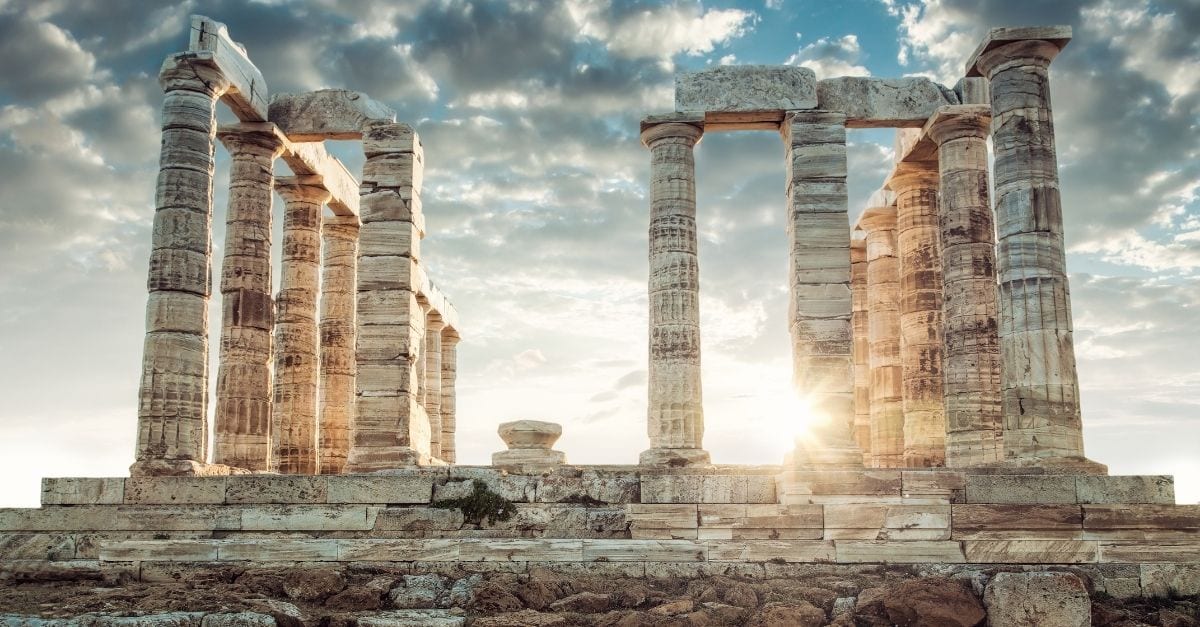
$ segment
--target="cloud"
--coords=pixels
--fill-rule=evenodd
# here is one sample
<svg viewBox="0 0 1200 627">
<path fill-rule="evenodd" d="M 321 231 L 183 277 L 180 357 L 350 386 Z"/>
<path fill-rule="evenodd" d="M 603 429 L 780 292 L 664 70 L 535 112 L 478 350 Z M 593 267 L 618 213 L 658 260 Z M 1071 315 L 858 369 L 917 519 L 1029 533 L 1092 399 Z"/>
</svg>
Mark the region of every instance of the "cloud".
<svg viewBox="0 0 1200 627">
<path fill-rule="evenodd" d="M 0 55 L 7 69 L 0 73 L 0 92 L 17 102 L 26 103 L 63 94 L 82 82 L 91 80 L 96 67 L 95 56 L 81 47 L 71 34 L 52 23 L 37 21 L 13 12 L 0 12 Z M 25 71 L 29 68 L 37 68 L 37 71 Z"/>
<path fill-rule="evenodd" d="M 860 63 L 863 53 L 856 34 L 849 34 L 837 39 L 823 37 L 813 43 L 802 47 L 784 62 L 788 65 L 796 65 L 811 68 L 816 74 L 818 79 L 830 78 L 842 76 L 870 76 L 871 72 Z"/>
<path fill-rule="evenodd" d="M 628 15 L 597 35 L 606 42 L 608 49 L 618 56 L 629 58 L 654 58 L 666 60 L 680 53 L 696 56 L 712 52 L 716 46 L 743 35 L 750 27 L 754 14 L 738 9 L 710 9 L 701 13 L 697 5 L 677 5 L 644 10 Z"/>
</svg>

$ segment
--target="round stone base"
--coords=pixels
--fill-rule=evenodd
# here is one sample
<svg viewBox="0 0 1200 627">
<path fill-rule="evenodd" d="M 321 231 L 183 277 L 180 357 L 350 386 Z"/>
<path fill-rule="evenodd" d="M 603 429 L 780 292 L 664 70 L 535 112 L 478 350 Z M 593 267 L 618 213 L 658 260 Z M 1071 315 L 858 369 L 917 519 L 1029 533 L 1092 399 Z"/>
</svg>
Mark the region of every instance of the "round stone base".
<svg viewBox="0 0 1200 627">
<path fill-rule="evenodd" d="M 697 448 L 652 448 L 640 453 L 639 464 L 644 466 L 673 467 L 706 466 L 711 464 L 710 455 L 706 450 Z"/>
</svg>

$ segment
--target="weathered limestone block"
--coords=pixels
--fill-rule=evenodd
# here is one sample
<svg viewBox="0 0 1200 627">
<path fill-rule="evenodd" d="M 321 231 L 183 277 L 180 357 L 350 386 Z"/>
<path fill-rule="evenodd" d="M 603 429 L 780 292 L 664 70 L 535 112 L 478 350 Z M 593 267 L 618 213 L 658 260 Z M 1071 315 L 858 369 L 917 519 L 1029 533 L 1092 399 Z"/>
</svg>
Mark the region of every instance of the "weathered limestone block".
<svg viewBox="0 0 1200 627">
<path fill-rule="evenodd" d="M 368 531 L 373 528 L 378 508 L 359 505 L 262 505 L 239 508 L 240 520 L 240 529 L 247 531 Z"/>
<path fill-rule="evenodd" d="M 870 431 L 870 405 L 871 379 L 869 363 L 870 348 L 869 339 L 868 272 L 865 233 L 860 230 L 854 230 L 851 239 L 852 343 L 854 386 L 854 414 L 853 433 L 855 441 L 863 455 L 864 464 L 869 465 L 872 461 Z"/>
<path fill-rule="evenodd" d="M 635 527 L 646 529 L 696 529 L 699 525 L 698 505 L 694 504 L 630 504 L 626 506 L 627 518 Z"/>
<path fill-rule="evenodd" d="M 238 529 L 240 525 L 240 512 L 213 506 L 194 506 L 190 507 L 77 505 L 68 507 L 50 507 L 38 509 L 0 509 L 0 531 L 93 531 L 100 530 L 123 531 L 205 531 Z"/>
<path fill-rule="evenodd" d="M 328 504 L 424 504 L 432 501 L 434 489 L 434 477 L 428 474 L 406 473 L 402 472 L 367 476 L 346 476 L 328 477 L 327 482 Z"/>
<path fill-rule="evenodd" d="M 0 561 L 19 560 L 70 560 L 76 558 L 76 546 L 74 536 L 67 534 L 17 533 L 0 533 Z"/>
<path fill-rule="evenodd" d="M 1145 564 L 1140 567 L 1140 579 L 1141 587 L 1145 595 L 1149 597 L 1159 597 L 1200 595 L 1200 565 L 1164 564 Z"/>
<path fill-rule="evenodd" d="M 450 480 L 443 485 L 435 485 L 433 497 L 434 501 L 469 496 L 473 490 L 472 482 L 476 480 L 483 482 L 489 490 L 513 502 L 520 503 L 536 502 L 537 476 L 510 474 L 499 469 L 488 467 L 475 467 L 453 466 L 449 468 Z"/>
<path fill-rule="evenodd" d="M 240 120 L 247 122 L 265 122 L 268 114 L 267 99 L 268 89 L 262 74 L 247 57 L 244 46 L 232 40 L 225 24 L 201 15 L 190 15 L 189 54 L 195 62 L 202 62 L 220 73 L 230 83 L 222 98 Z"/>
<path fill-rule="evenodd" d="M 226 540 L 217 545 L 217 560 L 222 561 L 292 561 L 315 562 L 338 560 L 338 545 L 336 540 L 324 540 L 273 538 L 259 540 Z"/>
<path fill-rule="evenodd" d="M 150 477 L 140 478 L 135 477 L 125 480 L 124 504 L 138 505 L 178 504 L 183 505 L 208 504 L 221 504 L 225 503 L 226 477 Z"/>
<path fill-rule="evenodd" d="M 962 105 L 987 105 L 990 109 L 990 95 L 989 84 L 986 78 L 979 77 L 965 77 L 958 80 L 954 87 L 954 91 Z"/>
<path fill-rule="evenodd" d="M 446 539 L 424 540 L 402 539 L 376 540 L 372 539 L 338 540 L 339 561 L 421 562 L 444 561 L 458 561 L 460 548 L 467 541 L 459 539 Z"/>
<path fill-rule="evenodd" d="M 323 248 L 319 332 L 320 336 L 319 379 L 319 469 L 322 474 L 339 474 L 343 472 L 349 451 L 351 416 L 354 406 L 356 363 L 355 336 L 358 218 L 341 216 L 325 219 L 321 225 Z"/>
<path fill-rule="evenodd" d="M 953 541 L 866 541 L 834 540 L 836 551 L 836 562 L 844 563 L 962 563 L 966 561 L 961 543 Z"/>
<path fill-rule="evenodd" d="M 1089 531 L 1132 530 L 1200 530 L 1200 505 L 1083 505 L 1084 528 Z"/>
<path fill-rule="evenodd" d="M 860 471 L 787 471 L 779 475 L 777 486 L 781 503 L 788 505 L 839 503 L 902 503 L 901 488 L 901 472 L 891 470 L 864 470 Z"/>
<path fill-rule="evenodd" d="M 641 562 L 660 561 L 664 562 L 679 561 L 685 562 L 694 561 L 705 561 L 707 554 L 707 547 L 702 542 L 683 540 L 617 540 L 593 539 L 583 541 L 583 561 L 600 561 L 621 562 L 634 561 Z"/>
<path fill-rule="evenodd" d="M 425 325 L 424 348 L 421 358 L 424 367 L 421 382 L 421 399 L 430 423 L 430 456 L 436 459 L 441 459 L 441 439 L 443 428 L 441 410 L 442 352 L 441 341 L 445 323 L 439 312 L 430 303 L 430 311 L 426 313 Z"/>
<path fill-rule="evenodd" d="M 960 103 L 954 91 L 922 77 L 888 78 L 860 77 L 839 77 L 821 80 L 817 84 L 817 108 L 845 114 L 847 126 L 851 128 L 895 127 L 921 127 L 938 107 Z"/>
<path fill-rule="evenodd" d="M 860 504 L 826 504 L 824 508 L 825 540 L 950 540 L 951 509 L 949 505 L 882 505 Z"/>
<path fill-rule="evenodd" d="M 1174 479 L 1169 475 L 1149 476 L 1082 476 L 1076 476 L 1077 499 L 1079 503 L 1163 504 L 1170 505 L 1175 503 L 1174 486 Z"/>
<path fill-rule="evenodd" d="M 649 256 L 650 328 L 648 431 L 651 448 L 643 453 L 640 460 L 643 465 L 655 466 L 708 464 L 709 456 L 702 448 L 704 426 L 700 368 L 699 287 L 695 217 L 696 213 L 693 148 L 703 133 L 702 125 L 678 122 L 648 124 L 643 122 L 642 142 L 651 152 Z"/>
<path fill-rule="evenodd" d="M 953 506 L 953 539 L 999 540 L 1048 539 L 1083 540 L 1083 513 L 1079 505 L 1015 504 L 962 504 Z"/>
<path fill-rule="evenodd" d="M 705 112 L 705 123 L 717 124 L 719 128 L 777 128 L 785 111 L 817 108 L 817 83 L 813 70 L 796 66 L 719 66 L 699 71 L 677 73 L 675 87 L 675 110 L 683 112 Z"/>
<path fill-rule="evenodd" d="M 281 153 L 287 140 L 273 126 L 269 130 L 238 126 L 220 128 L 218 136 L 230 153 L 231 159 L 225 247 L 221 269 L 222 315 L 219 370 L 217 377 L 213 459 L 215 463 L 257 471 L 269 470 L 272 402 L 271 367 L 271 333 L 274 326 L 271 268 L 274 161 Z"/>
<path fill-rule="evenodd" d="M 197 214 L 195 226 L 182 237 L 162 229 L 155 230 L 148 276 L 147 332 L 144 347 L 141 382 L 139 390 L 138 431 L 133 475 L 173 471 L 175 465 L 192 474 L 207 460 L 208 346 L 206 330 L 210 277 L 209 247 L 214 159 L 215 102 L 233 83 L 207 61 L 185 53 L 167 57 L 158 76 L 164 91 L 162 130 L 164 134 L 155 204 L 156 213 L 181 210 Z M 158 300 L 171 299 L 169 319 L 158 314 Z"/>
<path fill-rule="evenodd" d="M 1195 533 L 1189 540 L 1181 541 L 1126 542 L 1116 541 L 1100 541 L 1100 560 L 1104 562 L 1137 563 L 1189 563 L 1200 564 L 1200 540 Z"/>
<path fill-rule="evenodd" d="M 1033 503 L 1048 504 L 1063 503 L 1068 504 L 1077 502 L 1075 477 L 1070 475 L 968 475 L 966 486 L 966 503 Z"/>
<path fill-rule="evenodd" d="M 123 503 L 124 487 L 125 478 L 42 478 L 41 505 L 95 505 Z"/>
<path fill-rule="evenodd" d="M 327 483 L 316 476 L 292 476 L 248 475 L 229 478 L 226 482 L 225 495 L 225 502 L 229 504 L 318 504 L 327 502 Z"/>
<path fill-rule="evenodd" d="M 1003 457 L 1003 417 L 1000 396 L 1000 350 L 997 332 L 994 233 L 989 195 L 989 169 L 986 143 L 991 106 L 978 105 L 940 108 L 925 127 L 925 134 L 936 143 L 941 190 L 939 216 L 943 278 L 943 314 L 946 352 L 943 356 L 947 466 L 964 467 L 999 462 Z"/>
<path fill-rule="evenodd" d="M 341 89 L 327 89 L 297 94 L 277 93 L 270 96 L 269 119 L 283 129 L 292 140 L 301 142 L 312 141 L 358 139 L 362 137 L 364 125 L 373 121 L 396 122 L 396 113 L 388 107 L 362 93 Z"/>
<path fill-rule="evenodd" d="M 908 467 L 936 467 L 945 465 L 946 418 L 944 413 L 943 366 L 943 278 L 938 216 L 939 179 L 936 163 L 899 163 L 885 185 L 896 193 L 896 256 L 899 263 L 899 354 L 902 374 L 903 444 L 903 466 Z"/>
<path fill-rule="evenodd" d="M 966 477 L 962 473 L 943 471 L 903 471 L 902 476 L 902 495 L 906 502 L 920 502 L 961 503 L 965 502 L 965 495 Z"/>
<path fill-rule="evenodd" d="M 776 503 L 775 478 L 770 475 L 712 475 L 644 474 L 641 478 L 641 500 L 645 503 Z"/>
<path fill-rule="evenodd" d="M 446 462 L 452 464 L 456 462 L 456 430 L 457 426 L 456 409 L 457 347 L 460 337 L 456 329 L 448 328 L 443 331 L 441 363 L 442 367 L 441 378 L 441 417 L 442 431 L 440 439 L 441 449 L 441 458 Z"/>
<path fill-rule="evenodd" d="M 1084 582 L 1074 574 L 1059 572 L 1037 572 L 1021 573 L 1001 572 L 989 581 L 984 594 L 984 603 L 987 608 L 989 625 L 1020 627 L 1088 627 L 1092 624 L 1091 615 L 1091 602 Z"/>
<path fill-rule="evenodd" d="M 707 559 L 711 561 L 793 563 L 833 563 L 836 558 L 834 542 L 795 540 L 786 539 L 737 542 L 707 542 Z"/>
<path fill-rule="evenodd" d="M 464 517 L 461 511 L 449 509 L 418 507 L 387 507 L 378 513 L 372 535 L 380 537 L 406 537 L 400 532 L 432 532 L 435 537 L 451 531 L 459 530 L 464 524 Z"/>
<path fill-rule="evenodd" d="M 218 557 L 217 545 L 211 541 L 195 540 L 149 540 L 147 541 L 132 541 L 116 542 L 103 546 L 100 551 L 100 560 L 106 562 L 168 561 L 173 562 L 197 562 L 216 561 Z"/>
<path fill-rule="evenodd" d="M 503 423 L 498 427 L 498 433 L 509 449 L 492 454 L 492 466 L 516 469 L 529 468 L 551 468 L 566 463 L 565 454 L 560 451 L 552 450 L 553 443 L 561 436 L 562 426 L 556 423 L 532 420 L 520 420 Z"/>
<path fill-rule="evenodd" d="M 636 466 L 630 466 L 627 470 L 562 467 L 551 473 L 544 473 L 537 480 L 535 488 L 535 501 L 545 503 L 568 502 L 593 502 L 611 504 L 621 504 L 643 502 L 640 496 L 641 485 Z"/>
<path fill-rule="evenodd" d="M 789 304 L 788 321 L 792 345 L 793 384 L 815 419 L 808 425 L 809 437 L 797 439 L 791 462 L 796 468 L 861 469 L 863 460 L 851 434 L 854 390 L 851 317 L 852 313 L 850 244 L 846 184 L 845 116 L 837 112 L 821 111 L 788 112 L 780 129 L 785 146 L 788 205 L 786 223 L 789 242 Z M 816 305 L 805 304 L 815 296 Z"/>
<path fill-rule="evenodd" d="M 1084 540 L 1046 540 L 1020 539 L 1018 540 L 965 540 L 963 543 L 967 561 L 974 563 L 1016 563 L 1021 564 L 1054 563 L 1089 563 L 1097 561 L 1099 542 Z"/>
</svg>

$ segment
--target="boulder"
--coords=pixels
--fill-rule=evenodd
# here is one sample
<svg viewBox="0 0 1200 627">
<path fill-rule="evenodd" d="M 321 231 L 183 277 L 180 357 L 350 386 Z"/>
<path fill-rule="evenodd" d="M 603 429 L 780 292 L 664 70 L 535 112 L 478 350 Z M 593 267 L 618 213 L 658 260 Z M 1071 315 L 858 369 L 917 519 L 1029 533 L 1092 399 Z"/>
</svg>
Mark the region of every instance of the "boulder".
<svg viewBox="0 0 1200 627">
<path fill-rule="evenodd" d="M 818 627 L 826 624 L 826 617 L 823 611 L 810 603 L 803 601 L 792 603 L 769 603 L 751 617 L 747 627 Z"/>
<path fill-rule="evenodd" d="M 587 614 L 605 612 L 611 607 L 612 603 L 610 595 L 587 592 L 581 592 L 551 603 L 549 607 L 553 612 L 570 612 Z"/>
<path fill-rule="evenodd" d="M 987 608 L 989 627 L 1087 627 L 1091 625 L 1091 604 L 1084 582 L 1074 574 L 1062 572 L 1007 573 L 996 574 L 987 585 L 984 596 L 984 602 Z"/>
<path fill-rule="evenodd" d="M 393 606 L 399 609 L 428 609 L 440 607 L 442 598 L 447 593 L 446 584 L 442 577 L 435 574 L 426 574 L 422 575 L 404 575 L 401 584 L 392 589 L 389 594 Z"/>
<path fill-rule="evenodd" d="M 926 578 L 908 580 L 881 590 L 877 589 L 864 590 L 858 599 L 855 617 L 868 624 L 924 625 L 946 627 L 973 627 L 983 624 L 986 615 L 983 606 L 971 591 L 968 584 L 960 580 L 945 578 Z"/>
<path fill-rule="evenodd" d="M 339 572 L 327 569 L 296 569 L 288 571 L 284 574 L 282 587 L 285 594 L 292 599 L 307 602 L 318 602 L 343 590 L 346 586 L 345 580 Z"/>
</svg>

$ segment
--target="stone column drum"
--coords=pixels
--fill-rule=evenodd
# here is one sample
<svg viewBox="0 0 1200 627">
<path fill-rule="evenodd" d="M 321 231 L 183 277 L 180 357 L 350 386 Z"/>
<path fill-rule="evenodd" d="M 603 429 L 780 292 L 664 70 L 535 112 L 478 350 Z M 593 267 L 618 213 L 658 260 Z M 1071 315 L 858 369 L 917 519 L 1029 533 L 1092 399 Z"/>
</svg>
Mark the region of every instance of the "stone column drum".
<svg viewBox="0 0 1200 627">
<path fill-rule="evenodd" d="M 355 332 L 357 248 L 359 229 L 358 216 L 333 216 L 324 218 L 321 226 L 322 238 L 322 265 L 319 330 L 320 337 L 319 374 L 319 468 L 321 474 L 339 474 L 344 472 L 349 449 L 350 429 L 354 407 L 355 381 Z"/>
<path fill-rule="evenodd" d="M 998 339 L 993 221 L 989 197 L 987 139 L 990 109 L 986 106 L 945 107 L 934 116 L 928 132 L 938 147 L 940 182 L 939 218 L 943 275 L 944 381 L 944 401 L 946 416 L 946 465 L 955 468 L 997 463 L 1003 458 L 1002 419 L 1000 395 L 1000 355 Z"/>
<path fill-rule="evenodd" d="M 456 389 L 457 367 L 457 346 L 459 342 L 459 336 L 455 330 L 447 328 L 443 332 L 442 342 L 441 373 L 441 392 L 442 396 L 440 405 L 442 425 L 442 432 L 440 441 L 441 451 L 441 460 L 451 464 L 456 463 Z"/>
<path fill-rule="evenodd" d="M 902 370 L 902 402 L 904 417 L 904 466 L 912 468 L 939 467 L 945 464 L 945 424 L 942 361 L 942 270 L 938 226 L 938 164 L 929 162 L 899 163 L 888 181 L 888 187 L 896 193 L 896 239 L 899 274 L 900 358 Z"/>
<path fill-rule="evenodd" d="M 640 455 L 640 464 L 653 466 L 707 464 L 710 456 L 702 447 L 704 425 L 702 397 L 699 316 L 699 274 L 697 253 L 695 181 L 693 149 L 703 132 L 699 124 L 671 123 L 643 124 L 641 140 L 651 152 L 649 251 L 649 378 L 648 432 L 651 448 Z"/>
<path fill-rule="evenodd" d="M 868 207 L 858 224 L 867 231 L 869 334 L 871 389 L 871 446 L 873 467 L 892 468 L 904 466 L 904 420 L 902 400 L 902 368 L 899 351 L 900 320 L 899 315 L 899 264 L 896 254 L 896 207 Z"/>
<path fill-rule="evenodd" d="M 787 114 L 780 129 L 785 143 L 787 186 L 787 232 L 789 240 L 789 325 L 792 344 L 794 386 L 813 413 L 807 436 L 798 437 L 792 463 L 799 468 L 862 468 L 862 456 L 851 435 L 854 412 L 854 391 L 851 318 L 852 313 L 850 245 L 846 180 L 847 173 L 845 115 L 826 111 L 806 111 Z"/>
<path fill-rule="evenodd" d="M 231 83 L 216 70 L 184 53 L 166 58 L 158 79 L 165 93 L 162 112 L 162 142 L 155 200 L 156 205 L 147 286 L 149 291 L 141 381 L 139 391 L 136 461 L 130 470 L 133 475 L 198 474 L 207 460 L 207 415 L 208 369 L 207 313 L 210 290 L 210 248 L 214 157 L 215 105 Z"/>
<path fill-rule="evenodd" d="M 364 163 L 360 201 L 361 226 L 358 259 L 357 300 L 356 399 L 347 472 L 364 473 L 428 463 L 431 436 L 428 419 L 417 396 L 422 371 L 415 365 L 422 348 L 425 321 L 418 295 L 423 277 L 417 246 L 423 234 L 420 192 L 423 174 L 423 151 L 419 137 L 409 125 L 374 121 L 363 128 Z"/>
<path fill-rule="evenodd" d="M 1073 343 L 1069 288 L 1066 272 L 1063 227 L 1048 74 L 1049 65 L 1070 38 L 1070 27 L 1022 29 L 994 29 L 968 64 L 968 75 L 983 75 L 989 80 L 992 115 L 991 127 L 994 155 L 1000 328 L 1006 458 L 1014 460 L 1052 458 L 1083 461 L 1083 446 L 1078 383 Z"/>
<path fill-rule="evenodd" d="M 431 436 L 430 455 L 436 459 L 442 459 L 441 441 L 443 429 L 441 412 L 442 352 L 441 342 L 444 325 L 443 319 L 438 313 L 431 311 L 426 318 L 423 385 L 421 386 L 422 394 L 422 403 L 429 419 Z"/>
<path fill-rule="evenodd" d="M 318 474 L 318 387 L 319 383 L 317 301 L 319 291 L 320 237 L 322 208 L 331 195 L 323 187 L 301 183 L 299 177 L 278 178 L 276 189 L 285 202 L 280 290 L 277 300 L 275 359 L 275 399 L 272 430 L 273 453 L 272 468 L 282 474 Z"/>
<path fill-rule="evenodd" d="M 854 439 L 863 455 L 864 463 L 869 465 L 871 457 L 870 416 L 869 322 L 866 245 L 865 234 L 861 231 L 856 231 L 850 242 L 852 303 L 852 346 L 854 365 L 854 414 L 853 431 Z"/>
<path fill-rule="evenodd" d="M 283 140 L 277 133 L 263 130 L 249 131 L 232 127 L 221 129 L 217 135 L 231 155 L 225 248 L 221 268 L 222 318 L 219 365 L 217 378 L 213 462 L 259 472 L 269 470 L 272 384 L 271 364 L 274 317 L 271 247 L 274 173 L 273 162 L 283 149 Z"/>
</svg>

